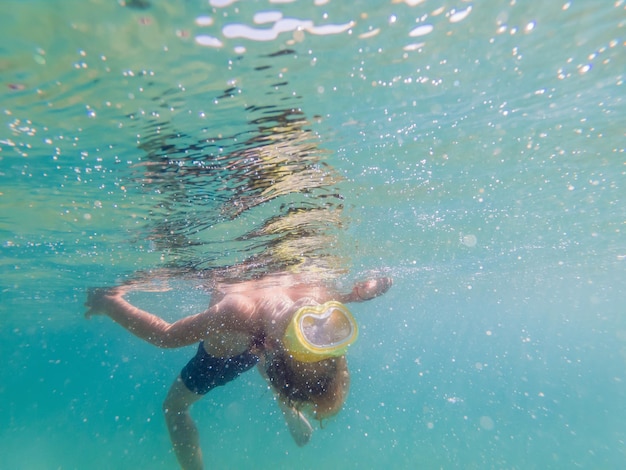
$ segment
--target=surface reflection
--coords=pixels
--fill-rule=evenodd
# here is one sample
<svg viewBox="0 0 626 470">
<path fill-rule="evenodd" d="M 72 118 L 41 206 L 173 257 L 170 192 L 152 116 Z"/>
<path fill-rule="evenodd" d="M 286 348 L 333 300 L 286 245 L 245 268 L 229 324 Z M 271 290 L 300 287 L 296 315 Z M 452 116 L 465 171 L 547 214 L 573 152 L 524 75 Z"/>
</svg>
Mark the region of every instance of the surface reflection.
<svg viewBox="0 0 626 470">
<path fill-rule="evenodd" d="M 218 134 L 195 141 L 190 136 L 175 129 L 173 124 L 161 121 L 147 123 L 140 149 L 147 154 L 144 161 L 136 165 L 136 178 L 143 191 L 152 195 L 156 202 L 151 209 L 148 237 L 156 249 L 168 254 L 168 269 L 176 269 L 187 275 L 216 275 L 217 270 L 227 277 L 232 272 L 238 279 L 287 270 L 300 273 L 315 272 L 317 276 L 332 277 L 342 271 L 338 255 L 332 250 L 342 225 L 342 198 L 337 186 L 342 176 L 324 160 L 327 152 L 318 146 L 318 138 L 302 111 L 297 106 L 297 96 L 284 100 L 281 105 L 241 106 L 248 123 L 232 135 Z M 221 96 L 241 101 L 234 87 L 224 91 Z M 275 83 L 268 89 L 274 94 Z"/>
</svg>

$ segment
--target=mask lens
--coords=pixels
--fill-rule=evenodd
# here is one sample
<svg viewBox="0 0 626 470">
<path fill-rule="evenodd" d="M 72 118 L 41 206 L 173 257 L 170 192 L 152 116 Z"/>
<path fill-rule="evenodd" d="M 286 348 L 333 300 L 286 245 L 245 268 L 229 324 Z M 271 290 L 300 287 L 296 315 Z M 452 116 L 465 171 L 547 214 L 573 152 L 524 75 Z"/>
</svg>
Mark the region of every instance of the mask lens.
<svg viewBox="0 0 626 470">
<path fill-rule="evenodd" d="M 336 307 L 330 307 L 321 314 L 313 314 L 307 313 L 302 316 L 300 322 L 300 329 L 306 340 L 316 347 L 324 348 L 333 347 L 341 344 L 352 336 L 353 330 L 353 326 L 346 314 Z"/>
</svg>

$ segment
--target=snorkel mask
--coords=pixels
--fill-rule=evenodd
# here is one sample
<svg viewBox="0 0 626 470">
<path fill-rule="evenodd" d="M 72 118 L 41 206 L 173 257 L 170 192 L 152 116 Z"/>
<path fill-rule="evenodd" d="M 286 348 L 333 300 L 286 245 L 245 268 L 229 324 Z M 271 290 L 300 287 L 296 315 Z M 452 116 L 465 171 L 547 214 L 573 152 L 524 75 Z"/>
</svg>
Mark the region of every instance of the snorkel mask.
<svg viewBox="0 0 626 470">
<path fill-rule="evenodd" d="M 336 301 L 330 301 L 321 305 L 315 306 L 304 306 L 297 310 L 288 326 L 283 338 L 283 343 L 286 350 L 296 361 L 307 362 L 316 362 L 333 357 L 341 356 L 345 354 L 349 346 L 358 338 L 358 327 L 354 318 L 345 305 Z"/>
</svg>

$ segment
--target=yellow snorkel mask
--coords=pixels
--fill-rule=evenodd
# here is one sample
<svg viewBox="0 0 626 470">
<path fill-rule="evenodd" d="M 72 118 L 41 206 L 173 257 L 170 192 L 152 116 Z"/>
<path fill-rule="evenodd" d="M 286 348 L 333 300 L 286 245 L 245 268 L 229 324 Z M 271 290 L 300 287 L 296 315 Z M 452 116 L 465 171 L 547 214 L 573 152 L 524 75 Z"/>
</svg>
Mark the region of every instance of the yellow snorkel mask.
<svg viewBox="0 0 626 470">
<path fill-rule="evenodd" d="M 288 326 L 283 338 L 283 343 L 286 350 L 295 359 L 302 362 L 316 362 L 333 357 L 344 355 L 348 347 L 358 338 L 358 327 L 354 318 L 345 305 L 336 301 L 330 301 L 321 305 L 315 306 L 304 306 L 297 310 Z"/>
</svg>

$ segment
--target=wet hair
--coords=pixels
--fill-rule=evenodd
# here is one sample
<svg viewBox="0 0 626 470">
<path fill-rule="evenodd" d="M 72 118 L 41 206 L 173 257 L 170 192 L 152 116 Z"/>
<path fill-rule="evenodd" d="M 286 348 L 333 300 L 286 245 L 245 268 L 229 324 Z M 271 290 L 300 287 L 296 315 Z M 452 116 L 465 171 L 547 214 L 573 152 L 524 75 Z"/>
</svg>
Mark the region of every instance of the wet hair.
<svg viewBox="0 0 626 470">
<path fill-rule="evenodd" d="M 299 362 L 285 352 L 277 352 L 266 363 L 266 372 L 273 389 L 292 406 L 301 409 L 310 405 L 315 418 L 320 420 L 331 417 L 339 412 L 347 396 L 350 380 L 346 359 L 342 356 L 311 363 Z"/>
</svg>

